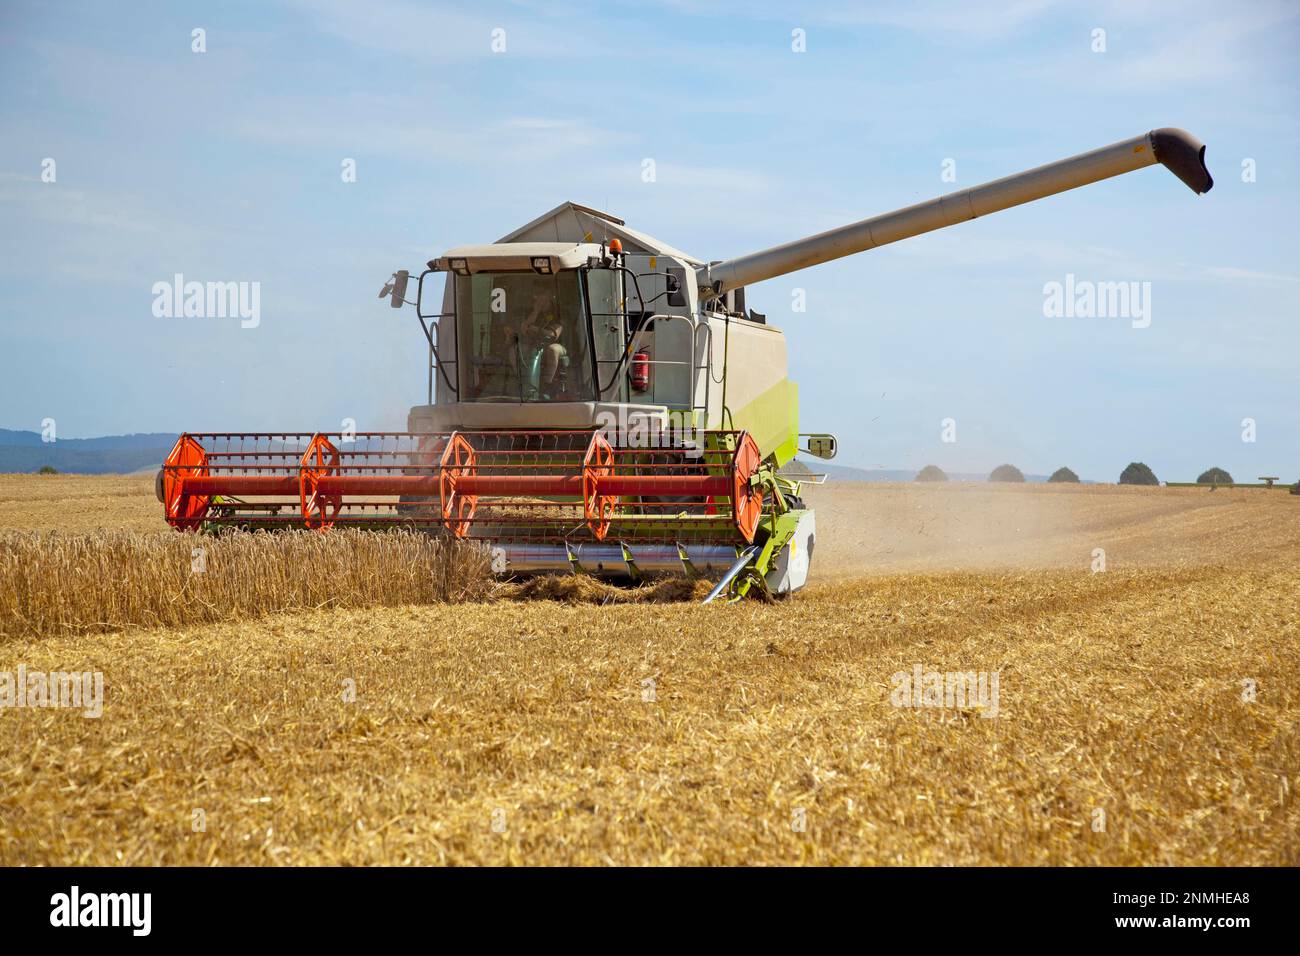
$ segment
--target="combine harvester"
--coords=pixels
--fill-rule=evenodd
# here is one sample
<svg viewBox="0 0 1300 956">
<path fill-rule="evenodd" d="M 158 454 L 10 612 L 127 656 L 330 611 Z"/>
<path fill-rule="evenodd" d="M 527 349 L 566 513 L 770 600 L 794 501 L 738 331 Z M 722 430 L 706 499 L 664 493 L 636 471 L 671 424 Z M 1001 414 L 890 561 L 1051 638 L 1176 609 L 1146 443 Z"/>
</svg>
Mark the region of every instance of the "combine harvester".
<svg viewBox="0 0 1300 956">
<path fill-rule="evenodd" d="M 414 303 L 406 302 L 410 273 L 399 270 L 380 294 L 395 307 L 413 303 L 428 344 L 428 399 L 410 411 L 407 433 L 184 434 L 160 471 L 159 492 L 169 524 L 178 529 L 409 526 L 489 543 L 498 573 L 569 571 L 633 579 L 667 572 L 720 578 L 709 598 L 788 594 L 805 585 L 815 541 L 814 514 L 800 499 L 800 483 L 777 473 L 798 451 L 829 459 L 837 449 L 833 435 L 800 433 L 796 385 L 787 378 L 786 337 L 745 305 L 746 286 L 1159 163 L 1199 194 L 1212 188 L 1202 143 L 1181 129 L 1160 129 L 1097 150 L 749 255 L 713 263 L 694 258 L 593 209 L 567 202 L 492 244 L 458 247 L 430 261 L 419 276 Z"/>
</svg>

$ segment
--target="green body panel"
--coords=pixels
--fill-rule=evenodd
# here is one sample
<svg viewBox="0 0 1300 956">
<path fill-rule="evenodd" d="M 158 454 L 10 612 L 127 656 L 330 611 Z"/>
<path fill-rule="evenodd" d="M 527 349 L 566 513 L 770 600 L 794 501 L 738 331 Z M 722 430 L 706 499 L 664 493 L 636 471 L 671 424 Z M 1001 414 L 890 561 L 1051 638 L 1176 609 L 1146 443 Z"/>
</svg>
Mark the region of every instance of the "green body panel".
<svg viewBox="0 0 1300 956">
<path fill-rule="evenodd" d="M 784 378 L 744 406 L 731 410 L 729 426 L 747 431 L 754 437 L 765 460 L 773 459 L 776 467 L 781 467 L 794 458 L 798 450 L 798 389 L 796 383 Z"/>
</svg>

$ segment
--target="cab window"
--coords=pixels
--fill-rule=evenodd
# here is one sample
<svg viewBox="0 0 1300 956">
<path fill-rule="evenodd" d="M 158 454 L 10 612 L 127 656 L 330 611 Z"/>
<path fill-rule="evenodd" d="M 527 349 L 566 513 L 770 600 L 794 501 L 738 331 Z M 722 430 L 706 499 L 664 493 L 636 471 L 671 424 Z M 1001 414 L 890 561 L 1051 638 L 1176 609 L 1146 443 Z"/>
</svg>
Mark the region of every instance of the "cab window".
<svg viewBox="0 0 1300 956">
<path fill-rule="evenodd" d="M 579 272 L 570 270 L 551 275 L 512 272 L 475 274 L 456 278 L 456 316 L 460 357 L 460 401 L 528 402 L 587 401 L 595 399 L 586 304 Z"/>
</svg>

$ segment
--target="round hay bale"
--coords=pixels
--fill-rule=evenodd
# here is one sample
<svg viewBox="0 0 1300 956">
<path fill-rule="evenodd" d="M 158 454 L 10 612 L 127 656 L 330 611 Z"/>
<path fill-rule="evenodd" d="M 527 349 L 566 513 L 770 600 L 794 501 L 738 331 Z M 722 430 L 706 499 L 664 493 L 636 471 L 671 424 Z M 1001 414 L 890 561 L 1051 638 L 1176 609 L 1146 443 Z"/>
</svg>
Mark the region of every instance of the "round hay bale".
<svg viewBox="0 0 1300 956">
<path fill-rule="evenodd" d="M 991 482 L 1014 482 L 1023 483 L 1025 480 L 1023 473 L 1015 466 L 1010 464 L 1001 464 L 991 472 L 988 480 Z"/>
<path fill-rule="evenodd" d="M 917 473 L 915 480 L 925 482 L 944 482 L 950 480 L 945 472 L 937 466 L 931 464 L 926 466 Z"/>
<path fill-rule="evenodd" d="M 1081 483 L 1078 475 L 1071 469 L 1067 467 L 1060 467 L 1048 477 L 1048 482 L 1055 483 Z"/>
<path fill-rule="evenodd" d="M 1197 479 L 1197 483 L 1206 484 L 1214 484 L 1229 485 L 1234 483 L 1232 476 L 1226 470 L 1217 467 L 1213 467 L 1200 474 Z"/>
</svg>

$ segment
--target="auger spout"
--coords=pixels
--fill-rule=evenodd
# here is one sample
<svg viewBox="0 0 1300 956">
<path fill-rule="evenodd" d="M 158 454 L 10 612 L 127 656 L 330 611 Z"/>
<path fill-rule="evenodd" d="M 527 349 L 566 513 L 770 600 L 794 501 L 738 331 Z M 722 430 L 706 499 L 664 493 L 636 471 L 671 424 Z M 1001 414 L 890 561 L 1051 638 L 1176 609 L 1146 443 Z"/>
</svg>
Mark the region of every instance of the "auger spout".
<svg viewBox="0 0 1300 956">
<path fill-rule="evenodd" d="M 1210 191 L 1214 182 L 1204 163 L 1205 146 L 1199 139 L 1179 128 L 1161 128 L 1120 142 L 941 197 L 767 249 L 699 268 L 700 287 L 719 295 L 727 291 L 945 227 L 1159 163 L 1162 163 L 1198 195 Z"/>
</svg>

